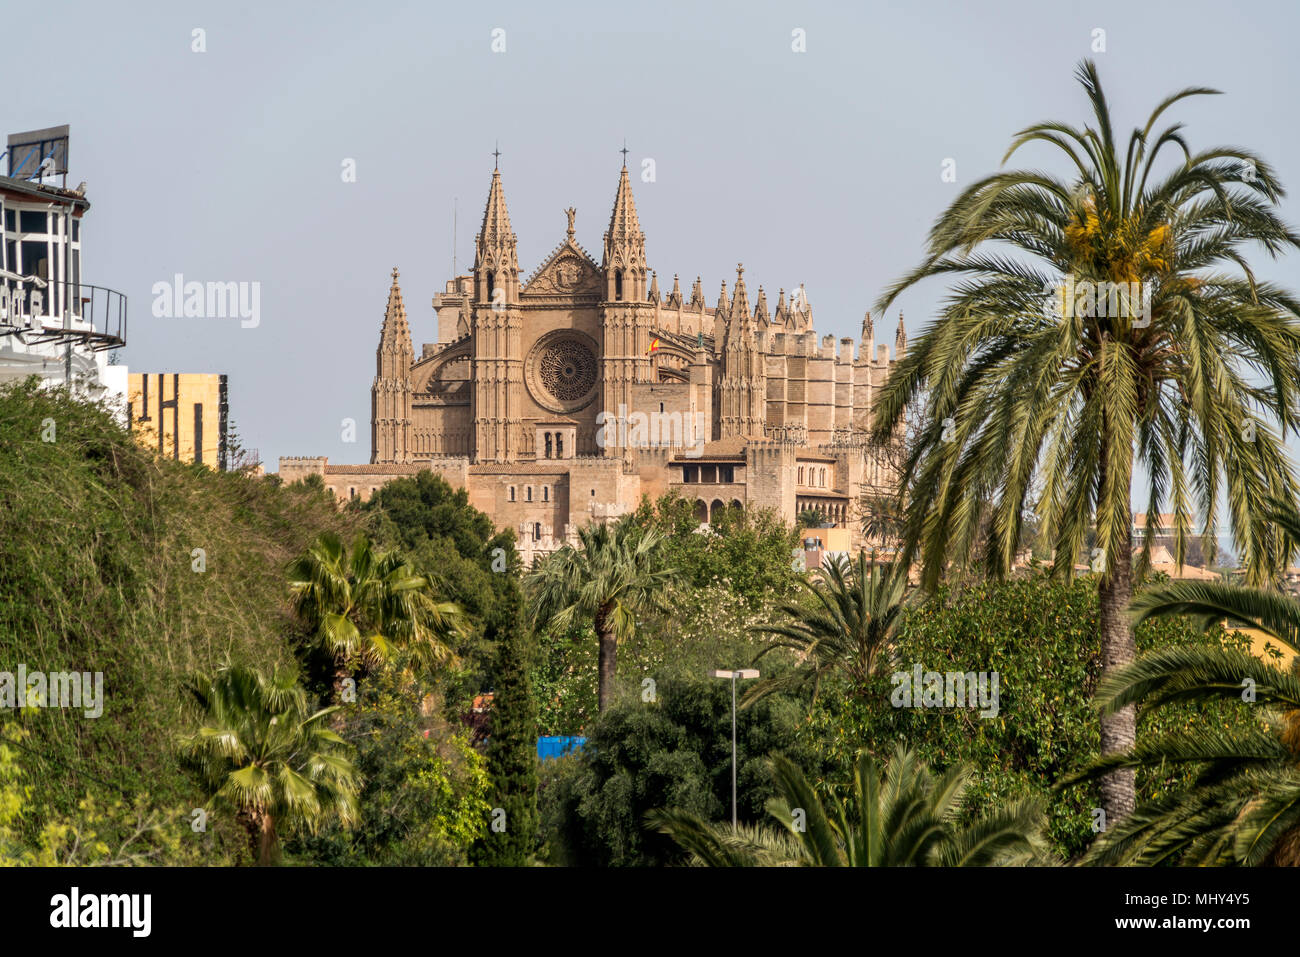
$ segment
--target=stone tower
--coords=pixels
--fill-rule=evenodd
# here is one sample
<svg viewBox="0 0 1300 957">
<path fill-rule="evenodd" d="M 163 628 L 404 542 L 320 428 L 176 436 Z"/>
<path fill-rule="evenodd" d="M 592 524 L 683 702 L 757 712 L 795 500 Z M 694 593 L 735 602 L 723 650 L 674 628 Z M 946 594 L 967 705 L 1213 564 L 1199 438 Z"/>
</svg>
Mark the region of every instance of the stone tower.
<svg viewBox="0 0 1300 957">
<path fill-rule="evenodd" d="M 522 422 L 519 405 L 523 390 L 522 319 L 516 237 L 511 227 L 499 170 L 495 168 L 482 224 L 476 243 L 472 313 L 473 347 L 473 375 L 472 412 L 477 462 L 508 462 L 514 460 L 514 451 L 522 446 Z"/>
<path fill-rule="evenodd" d="M 735 291 L 726 313 L 718 390 L 720 438 L 737 436 L 761 438 L 765 435 L 766 415 L 766 378 L 763 355 L 759 348 L 754 330 L 755 318 L 750 315 L 742 265 L 738 265 Z M 725 297 L 725 284 L 719 303 L 719 311 L 723 308 Z"/>
<path fill-rule="evenodd" d="M 377 353 L 377 371 L 372 386 L 372 439 L 371 462 L 411 462 L 410 451 L 413 348 L 405 309 L 398 281 L 399 271 L 394 266 L 391 285 Z"/>
<path fill-rule="evenodd" d="M 604 236 L 601 270 L 604 284 L 604 301 L 601 305 L 604 332 L 603 355 L 604 409 L 611 415 L 618 414 L 621 406 L 631 411 L 633 384 L 651 382 L 652 364 L 649 352 L 655 320 L 655 304 L 648 300 L 645 237 L 640 227 L 627 168 L 623 165 L 608 229 Z"/>
</svg>

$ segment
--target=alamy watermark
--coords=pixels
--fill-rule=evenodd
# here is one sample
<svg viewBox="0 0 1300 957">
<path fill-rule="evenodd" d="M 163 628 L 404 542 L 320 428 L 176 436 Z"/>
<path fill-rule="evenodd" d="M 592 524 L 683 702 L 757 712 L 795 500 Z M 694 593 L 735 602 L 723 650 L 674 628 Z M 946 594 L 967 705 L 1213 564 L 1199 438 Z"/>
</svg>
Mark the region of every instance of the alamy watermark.
<svg viewBox="0 0 1300 957">
<path fill-rule="evenodd" d="M 1050 319 L 1081 317 L 1086 318 L 1130 318 L 1135 328 L 1147 328 L 1151 322 L 1152 291 L 1150 283 L 1142 282 L 1077 281 L 1073 275 L 1067 274 L 1061 282 L 1044 282 L 1042 308 L 1044 317 Z"/>
<path fill-rule="evenodd" d="M 979 708 L 981 718 L 993 718 L 999 714 L 999 672 L 944 672 L 926 671 L 920 663 L 915 663 L 911 672 L 896 672 L 891 677 L 891 684 L 895 686 L 890 699 L 894 708 Z"/>
<path fill-rule="evenodd" d="M 672 447 L 685 447 L 685 457 L 697 458 L 702 455 L 709 423 L 705 414 L 673 411 L 651 412 L 634 411 L 629 413 L 625 404 L 620 403 L 616 415 L 601 411 L 596 418 L 597 430 L 596 441 L 599 448 L 618 447 L 649 448 Z"/>
<path fill-rule="evenodd" d="M 177 272 L 171 282 L 161 281 L 154 283 L 151 289 L 153 295 L 152 314 L 155 318 L 240 318 L 242 328 L 256 328 L 260 323 L 260 281 L 241 281 L 213 282 L 185 281 L 183 274 Z"/>
<path fill-rule="evenodd" d="M 56 672 L 28 671 L 26 664 L 19 664 L 16 672 L 0 671 L 0 710 L 12 710 L 20 708 L 41 708 L 82 709 L 86 718 L 97 718 L 103 714 L 103 672 Z"/>
</svg>

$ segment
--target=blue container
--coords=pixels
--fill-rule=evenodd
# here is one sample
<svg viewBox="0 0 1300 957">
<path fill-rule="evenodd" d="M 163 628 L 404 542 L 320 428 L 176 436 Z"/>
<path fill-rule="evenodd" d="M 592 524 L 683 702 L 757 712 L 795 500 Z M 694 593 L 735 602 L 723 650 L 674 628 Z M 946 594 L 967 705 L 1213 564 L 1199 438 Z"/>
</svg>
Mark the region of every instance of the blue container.
<svg viewBox="0 0 1300 957">
<path fill-rule="evenodd" d="M 539 759 L 544 760 L 560 757 L 572 751 L 580 751 L 587 738 L 578 736 L 542 736 L 537 739 L 537 751 Z"/>
</svg>

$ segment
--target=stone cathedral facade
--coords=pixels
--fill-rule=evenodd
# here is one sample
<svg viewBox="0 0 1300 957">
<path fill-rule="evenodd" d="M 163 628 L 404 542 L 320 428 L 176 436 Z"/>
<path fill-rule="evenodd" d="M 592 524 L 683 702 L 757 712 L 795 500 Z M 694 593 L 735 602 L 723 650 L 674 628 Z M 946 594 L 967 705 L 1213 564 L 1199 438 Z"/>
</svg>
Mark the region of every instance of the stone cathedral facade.
<svg viewBox="0 0 1300 957">
<path fill-rule="evenodd" d="M 598 262 L 576 239 L 575 209 L 569 208 L 566 235 L 529 277 L 522 276 L 500 171 L 494 170 L 470 274 L 453 277 L 434 299 L 439 339 L 415 349 L 395 268 L 380 333 L 372 392 L 371 455 L 368 465 L 331 465 L 325 458 L 281 458 L 279 475 L 288 482 L 318 473 L 338 496 L 366 498 L 387 480 L 429 469 L 468 491 L 471 503 L 502 525 L 515 528 L 526 561 L 572 540 L 581 524 L 615 517 L 671 489 L 693 501 L 701 523 L 728 507 L 775 509 L 788 523 L 809 508 L 857 533 L 861 498 L 891 490 L 891 456 L 866 444 L 871 401 L 907 344 L 900 316 L 892 360 L 887 343 L 877 346 L 869 313 L 862 324 L 862 341 L 817 336 L 805 290 L 779 291 L 772 307 L 761 284 L 752 293 L 740 265 L 731 290 L 724 281 L 713 307 L 706 304 L 699 278 L 685 295 L 676 276 L 666 295 L 651 269 L 626 166 L 622 167 Z"/>
</svg>

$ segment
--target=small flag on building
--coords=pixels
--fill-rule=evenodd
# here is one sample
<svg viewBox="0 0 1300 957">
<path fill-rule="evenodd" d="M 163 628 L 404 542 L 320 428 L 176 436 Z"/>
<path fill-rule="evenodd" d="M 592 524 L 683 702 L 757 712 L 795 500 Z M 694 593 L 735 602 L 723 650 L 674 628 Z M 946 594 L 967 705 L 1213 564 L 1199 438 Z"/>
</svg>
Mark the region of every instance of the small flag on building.
<svg viewBox="0 0 1300 957">
<path fill-rule="evenodd" d="M 657 336 L 651 343 L 648 350 L 647 349 L 647 354 L 652 354 L 658 350 L 660 346 L 660 340 Z"/>
</svg>

